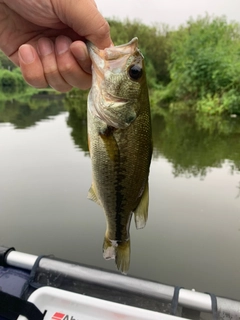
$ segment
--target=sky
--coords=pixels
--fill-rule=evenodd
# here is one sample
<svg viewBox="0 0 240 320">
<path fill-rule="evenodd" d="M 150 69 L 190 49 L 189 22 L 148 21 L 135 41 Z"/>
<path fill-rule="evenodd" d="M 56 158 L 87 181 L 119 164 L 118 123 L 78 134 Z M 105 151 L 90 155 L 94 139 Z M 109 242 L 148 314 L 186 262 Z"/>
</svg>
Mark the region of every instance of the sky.
<svg viewBox="0 0 240 320">
<path fill-rule="evenodd" d="M 99 10 L 105 18 L 116 18 L 121 19 L 128 18 L 131 20 L 136 19 L 140 20 L 145 24 L 163 23 L 167 24 L 171 27 L 178 27 L 179 25 L 184 23 L 191 17 L 195 18 L 199 15 L 204 16 L 207 11 L 210 15 L 219 16 L 225 15 L 228 21 L 236 21 L 240 23 L 240 0 L 95 0 Z"/>
</svg>

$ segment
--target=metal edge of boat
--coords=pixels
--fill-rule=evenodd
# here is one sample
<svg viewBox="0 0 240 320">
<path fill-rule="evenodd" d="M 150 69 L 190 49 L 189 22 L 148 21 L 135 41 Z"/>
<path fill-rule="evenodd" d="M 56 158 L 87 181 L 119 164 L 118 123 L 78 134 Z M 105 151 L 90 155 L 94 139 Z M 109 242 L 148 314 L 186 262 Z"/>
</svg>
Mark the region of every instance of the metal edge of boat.
<svg viewBox="0 0 240 320">
<path fill-rule="evenodd" d="M 89 283 L 114 289 L 121 289 L 130 293 L 143 295 L 151 299 L 160 299 L 167 302 L 171 302 L 173 298 L 175 290 L 175 287 L 156 282 L 123 275 L 95 268 L 81 265 L 70 262 L 55 259 L 49 264 L 49 258 L 42 258 L 39 263 L 40 268 L 47 268 L 49 272 L 57 270 L 63 273 Z M 178 303 L 180 306 L 200 311 L 201 312 L 212 312 L 212 300 L 209 294 L 186 289 L 180 287 L 178 298 Z M 6 250 L 5 257 L 5 265 L 12 267 L 28 270 L 32 270 L 33 267 L 39 256 L 16 251 L 13 247 L 12 250 Z M 240 319 L 240 301 L 230 299 L 222 297 L 215 297 L 217 304 L 218 319 Z"/>
</svg>

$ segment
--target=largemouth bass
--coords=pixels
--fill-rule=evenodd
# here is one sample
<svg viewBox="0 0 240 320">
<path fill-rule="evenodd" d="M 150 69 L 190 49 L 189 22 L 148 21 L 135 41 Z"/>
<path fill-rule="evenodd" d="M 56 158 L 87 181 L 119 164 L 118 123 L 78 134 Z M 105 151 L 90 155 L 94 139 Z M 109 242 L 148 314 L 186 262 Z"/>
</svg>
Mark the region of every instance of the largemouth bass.
<svg viewBox="0 0 240 320">
<path fill-rule="evenodd" d="M 103 209 L 106 216 L 106 231 L 103 246 L 103 258 L 108 259 L 115 259 L 117 267 L 123 274 L 128 272 L 130 261 L 130 240 L 129 229 L 132 216 L 134 212 L 136 228 L 139 229 L 144 227 L 147 222 L 149 197 L 148 192 L 148 178 L 152 152 L 151 124 L 148 91 L 144 66 L 144 58 L 138 48 L 138 39 L 134 38 L 129 43 L 101 50 L 89 43 L 88 48 L 92 64 L 92 86 L 88 98 L 88 139 L 90 155 L 92 163 L 92 184 L 87 197 L 99 204 Z"/>
</svg>

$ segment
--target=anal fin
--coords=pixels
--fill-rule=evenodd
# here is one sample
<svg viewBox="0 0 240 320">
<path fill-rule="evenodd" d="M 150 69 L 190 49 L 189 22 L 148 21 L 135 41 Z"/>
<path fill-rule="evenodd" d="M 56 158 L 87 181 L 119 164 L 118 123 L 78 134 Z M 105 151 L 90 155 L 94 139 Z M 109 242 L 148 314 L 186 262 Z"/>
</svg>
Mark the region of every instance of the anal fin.
<svg viewBox="0 0 240 320">
<path fill-rule="evenodd" d="M 135 224 L 137 229 L 141 229 L 145 227 L 148 217 L 149 196 L 149 191 L 148 182 L 147 182 L 141 198 L 140 202 L 137 207 L 134 211 Z"/>
</svg>

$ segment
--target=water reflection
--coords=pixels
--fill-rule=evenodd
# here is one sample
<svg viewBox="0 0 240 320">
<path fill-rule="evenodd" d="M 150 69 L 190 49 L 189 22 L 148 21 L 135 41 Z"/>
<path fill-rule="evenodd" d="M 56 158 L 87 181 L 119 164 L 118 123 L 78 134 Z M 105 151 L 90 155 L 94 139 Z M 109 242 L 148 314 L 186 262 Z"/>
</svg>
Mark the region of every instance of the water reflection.
<svg viewBox="0 0 240 320">
<path fill-rule="evenodd" d="M 88 155 L 87 131 L 87 92 L 79 92 L 76 94 L 74 94 L 74 90 L 72 95 L 67 95 L 65 99 L 65 106 L 66 108 L 69 112 L 69 114 L 67 122 L 68 126 L 72 128 L 71 135 L 73 139 L 75 144 Z"/>
<path fill-rule="evenodd" d="M 225 159 L 232 160 L 231 171 L 239 171 L 240 165 L 240 153 L 237 151 L 240 150 L 240 123 L 239 119 L 223 118 L 214 117 L 212 118 L 208 117 L 205 122 L 202 116 L 190 112 L 172 113 L 167 110 L 159 109 L 159 115 L 153 116 L 153 133 L 155 150 L 154 154 L 156 158 L 160 155 L 166 158 L 172 163 L 174 176 L 179 176 L 183 175 L 187 177 L 194 176 L 204 177 L 211 167 L 217 168 L 221 167 Z"/>
<path fill-rule="evenodd" d="M 205 177 L 212 168 L 220 168 L 226 159 L 231 161 L 230 170 L 231 173 L 240 170 L 240 118 L 226 118 L 218 116 L 211 117 L 186 111 L 178 112 L 172 112 L 165 108 L 154 108 L 152 116 L 152 122 L 154 151 L 153 158 L 164 157 L 172 164 L 174 177 L 183 176 L 187 177 L 196 176 Z M 67 124 L 71 129 L 71 136 L 76 146 L 82 150 L 88 155 L 87 132 L 87 114 L 86 110 L 87 98 L 87 92 L 77 93 L 66 95 L 68 96 L 46 94 L 30 95 L 24 96 L 15 100 L 9 98 L 4 101 L 0 99 L 0 122 L 12 123 L 17 128 L 23 129 L 34 125 L 38 122 L 42 120 L 58 114 L 65 110 L 69 111 Z"/>
<path fill-rule="evenodd" d="M 10 95 L 5 95 L 5 99 L 0 100 L 0 123 L 9 123 L 13 124 L 15 128 L 20 129 L 24 129 L 34 125 L 38 122 L 44 119 L 48 119 L 49 117 L 54 116 L 65 110 L 63 100 L 63 95 L 50 94 L 46 93 L 47 94 L 41 93 L 42 94 L 30 95 L 25 95 L 23 96 L 19 95 L 14 98 L 14 94 L 11 99 Z"/>
<path fill-rule="evenodd" d="M 230 172 L 240 171 L 240 118 L 227 118 L 215 116 L 213 117 L 205 117 L 201 115 L 190 112 L 183 111 L 178 113 L 169 111 L 168 109 L 154 109 L 152 117 L 152 122 L 154 151 L 153 158 L 164 157 L 173 165 L 173 174 L 175 177 L 182 176 L 188 177 L 195 176 L 205 177 L 212 168 L 220 168 L 226 159 L 231 160 Z M 88 149 L 87 145 L 86 110 L 86 96 L 75 97 L 75 95 L 72 99 L 68 99 L 66 104 L 69 111 L 68 125 L 72 128 L 71 134 L 76 145 L 82 150 L 87 151 Z"/>
</svg>

